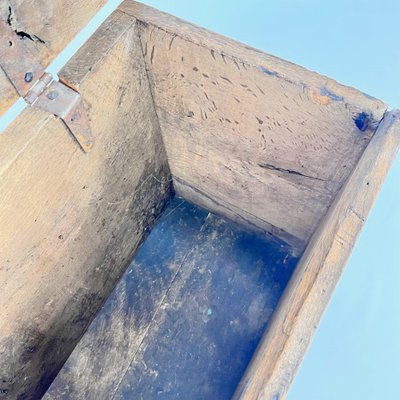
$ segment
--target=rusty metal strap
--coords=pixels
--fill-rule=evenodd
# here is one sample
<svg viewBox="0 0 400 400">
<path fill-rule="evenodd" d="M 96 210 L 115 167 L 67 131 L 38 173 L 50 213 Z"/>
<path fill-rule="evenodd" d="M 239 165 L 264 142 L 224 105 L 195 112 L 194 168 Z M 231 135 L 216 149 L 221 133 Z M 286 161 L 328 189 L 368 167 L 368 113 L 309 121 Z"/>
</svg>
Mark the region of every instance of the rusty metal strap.
<svg viewBox="0 0 400 400">
<path fill-rule="evenodd" d="M 94 141 L 90 128 L 89 118 L 85 110 L 83 102 L 80 94 L 62 83 L 54 80 L 51 74 L 47 73 L 26 45 L 23 39 L 19 38 L 8 23 L 4 19 L 0 18 L 0 66 L 19 94 L 30 106 L 39 108 L 55 115 L 61 118 L 71 133 L 85 152 L 87 152 L 92 148 Z"/>
</svg>

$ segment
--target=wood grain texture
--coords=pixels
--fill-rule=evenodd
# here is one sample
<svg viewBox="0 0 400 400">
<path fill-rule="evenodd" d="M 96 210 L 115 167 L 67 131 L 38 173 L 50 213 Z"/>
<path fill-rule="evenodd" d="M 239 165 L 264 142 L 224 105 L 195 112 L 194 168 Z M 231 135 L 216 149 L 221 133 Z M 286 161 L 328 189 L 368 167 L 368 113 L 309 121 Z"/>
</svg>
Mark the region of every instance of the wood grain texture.
<svg viewBox="0 0 400 400">
<path fill-rule="evenodd" d="M 44 67 L 47 67 L 50 63 L 72 39 L 89 21 L 106 2 L 106 0 L 55 0 L 51 1 L 45 0 L 0 0 L 0 18 L 10 21 L 12 27 L 27 44 L 37 57 Z M 0 116 L 19 98 L 13 86 L 3 74 L 0 70 Z"/>
<path fill-rule="evenodd" d="M 239 227 L 175 197 L 105 304 L 62 369 L 45 396 L 45 400 L 78 399 L 192 399 L 229 399 L 233 393 L 298 260 L 287 255 L 279 243 L 266 241 L 262 234 L 244 231 Z"/>
<path fill-rule="evenodd" d="M 187 186 L 196 189 L 228 209 L 232 208 L 243 210 L 243 216 L 250 216 L 250 222 L 262 221 L 262 227 L 271 226 L 275 232 L 283 232 L 282 238 L 293 236 L 304 247 L 357 162 L 369 141 L 386 108 L 385 104 L 327 78 L 182 21 L 133 1 L 125 1 L 119 8 L 139 20 L 142 44 L 172 174 Z"/>
<path fill-rule="evenodd" d="M 349 256 L 393 160 L 397 153 L 400 142 L 400 111 L 395 110 L 386 114 L 377 131 L 351 175 L 338 195 L 324 220 L 316 231 L 297 268 L 274 315 L 271 323 L 254 357 L 235 394 L 234 399 L 247 400 L 280 400 L 284 399 L 291 382 L 316 329 L 322 315 L 340 277 Z"/>
<path fill-rule="evenodd" d="M 69 134 L 61 121 L 37 110 L 25 110 L 0 138 L 0 285 L 0 393 L 10 398 L 36 399 L 45 391 L 81 336 L 94 314 L 111 290 L 163 209 L 171 191 L 170 174 L 149 87 L 136 27 L 132 18 L 130 24 L 121 24 L 119 30 L 113 30 L 113 44 L 106 53 L 101 47 L 102 58 L 94 63 L 89 74 L 85 72 L 79 85 L 97 142 L 89 155 L 83 153 Z M 67 76 L 71 68 L 88 67 L 93 60 L 91 55 L 95 50 L 90 42 L 65 70 Z M 99 29 L 95 42 L 110 32 Z M 118 12 L 109 17 L 117 23 L 122 15 Z"/>
</svg>

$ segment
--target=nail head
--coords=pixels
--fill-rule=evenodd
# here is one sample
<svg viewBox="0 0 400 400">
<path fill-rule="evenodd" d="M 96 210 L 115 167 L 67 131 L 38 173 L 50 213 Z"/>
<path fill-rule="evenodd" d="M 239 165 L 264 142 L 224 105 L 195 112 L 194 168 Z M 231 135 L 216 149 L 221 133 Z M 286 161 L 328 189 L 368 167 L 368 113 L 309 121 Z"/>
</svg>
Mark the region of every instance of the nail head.
<svg viewBox="0 0 400 400">
<path fill-rule="evenodd" d="M 47 95 L 47 98 L 51 100 L 52 100 L 56 99 L 59 95 L 59 93 L 57 91 L 53 90 L 54 91 L 50 91 Z"/>
<path fill-rule="evenodd" d="M 33 78 L 33 74 L 32 72 L 28 72 L 26 73 L 24 78 L 25 82 L 29 83 L 32 82 Z"/>
<path fill-rule="evenodd" d="M 74 113 L 71 119 L 72 122 L 74 122 L 80 118 L 80 117 L 79 113 Z"/>
</svg>

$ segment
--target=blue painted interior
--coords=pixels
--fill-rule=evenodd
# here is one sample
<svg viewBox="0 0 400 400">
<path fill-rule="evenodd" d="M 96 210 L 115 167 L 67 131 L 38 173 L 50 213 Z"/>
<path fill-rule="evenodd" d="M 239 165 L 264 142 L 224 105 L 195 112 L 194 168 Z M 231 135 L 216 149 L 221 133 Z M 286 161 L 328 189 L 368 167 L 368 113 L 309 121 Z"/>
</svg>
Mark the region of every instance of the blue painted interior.
<svg viewBox="0 0 400 400">
<path fill-rule="evenodd" d="M 246 231 L 242 227 L 214 215 L 179 198 L 174 198 L 139 250 L 133 261 L 90 326 L 82 340 L 50 388 L 50 393 L 57 398 L 72 398 L 81 384 L 68 378 L 68 372 L 75 369 L 74 378 L 80 366 L 73 363 L 84 358 L 86 372 L 103 368 L 103 358 L 112 353 L 117 365 L 125 362 L 127 366 L 119 378 L 114 399 L 182 399 L 201 400 L 205 399 L 230 400 L 263 334 L 298 260 L 290 256 L 280 242 L 268 240 L 265 234 Z M 144 331 L 146 335 L 129 360 L 124 349 L 130 345 L 114 341 L 107 336 L 127 337 L 136 342 L 136 334 Z M 79 376 L 85 382 L 91 381 L 91 376 Z"/>
<path fill-rule="evenodd" d="M 167 264 L 163 256 L 186 251 L 185 259 L 171 286 L 170 292 L 174 291 L 173 286 L 180 287 L 178 296 L 166 295 L 167 310 L 156 315 L 155 321 L 161 320 L 154 334 L 150 328 L 144 350 L 132 364 L 120 385 L 119 394 L 121 398 L 130 399 L 136 396 L 145 399 L 157 398 L 164 399 L 230 399 L 249 362 L 298 260 L 284 253 L 278 244 L 267 241 L 264 235 L 246 231 L 231 222 L 226 221 L 180 199 L 175 198 L 138 253 L 126 276 L 129 280 L 137 275 L 138 269 L 147 271 L 159 268 L 167 272 Z M 128 306 L 136 308 L 143 300 L 134 295 Z M 153 372 L 149 374 L 143 370 L 143 365 Z M 201 227 L 197 229 L 200 219 Z"/>
</svg>

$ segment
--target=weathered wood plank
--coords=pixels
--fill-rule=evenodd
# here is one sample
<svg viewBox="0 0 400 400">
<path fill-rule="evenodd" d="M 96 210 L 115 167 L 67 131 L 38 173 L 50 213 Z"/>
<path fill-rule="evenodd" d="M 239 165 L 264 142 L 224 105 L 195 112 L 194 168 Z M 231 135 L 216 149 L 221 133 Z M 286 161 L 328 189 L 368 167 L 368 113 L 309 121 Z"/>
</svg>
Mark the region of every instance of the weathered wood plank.
<svg viewBox="0 0 400 400">
<path fill-rule="evenodd" d="M 87 331 L 45 396 L 45 400 L 70 398 L 85 399 L 151 399 L 155 398 L 198 399 L 230 399 L 259 340 L 297 261 L 286 254 L 279 243 L 266 241 L 263 235 L 245 232 L 235 225 L 187 203 L 175 198 L 136 256 L 133 262 Z"/>
<path fill-rule="evenodd" d="M 135 18 L 121 12 L 117 11 L 112 14 L 112 18 L 106 19 L 101 26 L 101 34 L 92 35 L 87 41 L 85 45 L 81 47 L 67 65 L 60 71 L 60 80 L 77 91 L 80 91 L 80 86 L 91 73 L 94 66 L 98 65 L 107 55 L 110 49 L 117 43 L 121 36 L 129 27 L 135 23 Z M 126 78 L 130 78 L 128 75 Z"/>
<path fill-rule="evenodd" d="M 38 398 L 46 389 L 77 342 L 96 311 L 130 261 L 137 248 L 147 235 L 170 195 L 170 174 L 149 87 L 136 25 L 121 23 L 121 13 L 117 12 L 110 17 L 120 28 L 112 31 L 100 28 L 95 39 L 65 68 L 65 76 L 80 66 L 91 67 L 90 73 L 83 73 L 79 85 L 91 122 L 91 127 L 97 143 L 89 154 L 84 154 L 69 134 L 61 121 L 37 110 L 27 109 L 0 138 L 0 284 L 2 289 L 0 295 L 0 393 L 12 398 Z M 106 52 L 101 48 L 102 59 L 93 63 L 93 46 L 106 34 L 113 34 L 115 40 L 105 39 L 113 45 Z"/>
<path fill-rule="evenodd" d="M 274 231 L 283 233 L 282 237 L 294 236 L 304 247 L 367 145 L 386 108 L 385 104 L 327 78 L 187 23 L 138 3 L 127 0 L 119 8 L 141 21 L 140 28 L 142 44 L 151 82 L 156 106 L 173 176 L 185 184 L 205 194 L 226 209 L 234 208 L 242 210 L 244 216 L 252 216 L 249 222 L 263 221 L 262 226 L 272 226 Z"/>
<path fill-rule="evenodd" d="M 0 0 L 0 18 L 8 20 L 14 30 L 18 32 L 20 37 L 25 40 L 28 45 L 37 56 L 40 62 L 46 67 L 72 39 L 89 21 L 106 2 L 106 0 L 87 0 L 83 1 L 75 0 L 55 0 L 51 1 L 43 0 Z M 0 116 L 19 98 L 13 86 L 0 70 Z"/>
<path fill-rule="evenodd" d="M 291 382 L 316 329 L 322 315 L 340 277 L 360 231 L 366 219 L 400 145 L 400 110 L 385 114 L 385 117 L 350 177 L 337 197 L 328 214 L 315 233 L 294 274 L 276 311 L 269 327 L 253 359 L 236 392 L 234 399 L 247 400 L 263 399 L 268 400 L 284 399 Z"/>
</svg>

